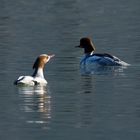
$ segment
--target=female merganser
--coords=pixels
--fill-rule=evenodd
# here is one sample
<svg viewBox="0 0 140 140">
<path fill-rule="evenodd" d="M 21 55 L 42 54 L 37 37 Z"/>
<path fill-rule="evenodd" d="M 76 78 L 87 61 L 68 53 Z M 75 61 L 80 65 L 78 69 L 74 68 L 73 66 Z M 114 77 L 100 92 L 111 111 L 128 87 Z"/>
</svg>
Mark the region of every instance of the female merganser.
<svg viewBox="0 0 140 140">
<path fill-rule="evenodd" d="M 45 64 L 50 60 L 50 58 L 54 57 L 54 55 L 41 54 L 36 60 L 33 66 L 34 72 L 32 76 L 21 76 L 16 80 L 15 80 L 14 84 L 17 85 L 27 85 L 32 86 L 37 85 L 41 85 L 45 86 L 47 83 L 47 81 L 45 80 L 43 72 Z"/>
<path fill-rule="evenodd" d="M 80 65 L 93 64 L 101 66 L 128 66 L 129 64 L 121 60 L 115 56 L 111 55 L 107 53 L 94 53 L 95 49 L 94 45 L 93 44 L 93 43 L 90 38 L 84 37 L 86 38 L 82 38 L 80 41 L 80 45 L 75 47 L 85 48 L 84 49 L 85 56 L 82 59 L 80 63 Z"/>
</svg>

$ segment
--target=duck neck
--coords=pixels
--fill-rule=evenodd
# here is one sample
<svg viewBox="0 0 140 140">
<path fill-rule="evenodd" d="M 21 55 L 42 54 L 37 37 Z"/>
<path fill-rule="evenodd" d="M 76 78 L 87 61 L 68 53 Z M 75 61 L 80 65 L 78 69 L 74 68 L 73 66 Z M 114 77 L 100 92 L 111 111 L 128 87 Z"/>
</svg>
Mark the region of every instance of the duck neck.
<svg viewBox="0 0 140 140">
<path fill-rule="evenodd" d="M 42 68 L 39 68 L 35 69 L 35 70 L 33 74 L 33 77 L 37 77 L 44 78 L 43 69 Z"/>
<path fill-rule="evenodd" d="M 90 56 L 94 54 L 94 51 L 90 52 L 84 54 L 87 56 Z"/>
</svg>

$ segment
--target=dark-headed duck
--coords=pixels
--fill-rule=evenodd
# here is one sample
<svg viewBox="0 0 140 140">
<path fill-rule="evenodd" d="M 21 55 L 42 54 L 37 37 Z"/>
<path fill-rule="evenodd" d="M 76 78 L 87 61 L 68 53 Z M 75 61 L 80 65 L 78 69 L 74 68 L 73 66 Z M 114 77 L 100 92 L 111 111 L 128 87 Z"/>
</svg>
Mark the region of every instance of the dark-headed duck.
<svg viewBox="0 0 140 140">
<path fill-rule="evenodd" d="M 87 37 L 83 38 L 80 41 L 80 45 L 75 47 L 83 48 L 84 50 L 85 55 L 82 59 L 80 64 L 82 65 L 83 64 L 93 63 L 98 65 L 98 64 L 102 66 L 126 66 L 131 65 L 121 60 L 115 56 L 107 53 L 94 53 L 95 51 L 95 47 L 91 39 Z"/>
</svg>

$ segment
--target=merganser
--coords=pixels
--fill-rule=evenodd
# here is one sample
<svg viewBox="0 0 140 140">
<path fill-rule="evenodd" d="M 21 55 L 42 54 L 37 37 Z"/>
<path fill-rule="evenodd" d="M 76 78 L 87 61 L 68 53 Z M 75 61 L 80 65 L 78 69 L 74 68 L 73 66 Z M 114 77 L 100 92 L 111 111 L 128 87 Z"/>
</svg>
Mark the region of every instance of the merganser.
<svg viewBox="0 0 140 140">
<path fill-rule="evenodd" d="M 42 55 L 38 56 L 33 66 L 34 72 L 32 76 L 18 76 L 20 77 L 16 80 L 15 80 L 14 84 L 17 85 L 29 85 L 27 86 L 41 85 L 45 86 L 47 83 L 47 81 L 45 80 L 43 72 L 45 64 L 53 57 L 54 57 L 54 55 L 40 54 Z"/>
<path fill-rule="evenodd" d="M 82 59 L 80 63 L 80 65 L 93 64 L 101 66 L 126 66 L 131 65 L 121 60 L 117 57 L 113 55 L 106 53 L 94 53 L 95 49 L 95 45 L 94 47 L 93 43 L 90 38 L 86 37 L 84 39 L 83 37 L 80 41 L 80 45 L 75 47 L 84 48 L 84 51 L 85 55 Z"/>
</svg>

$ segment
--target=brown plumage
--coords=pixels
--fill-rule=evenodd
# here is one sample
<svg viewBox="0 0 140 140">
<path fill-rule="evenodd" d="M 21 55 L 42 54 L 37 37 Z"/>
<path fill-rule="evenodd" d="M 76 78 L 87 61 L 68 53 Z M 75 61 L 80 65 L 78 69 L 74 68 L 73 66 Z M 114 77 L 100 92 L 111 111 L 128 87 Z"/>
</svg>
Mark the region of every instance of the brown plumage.
<svg viewBox="0 0 140 140">
<path fill-rule="evenodd" d="M 86 53 L 90 53 L 94 51 L 95 51 L 95 46 L 90 38 L 87 37 L 80 39 L 80 45 L 76 47 L 84 48 L 84 52 Z"/>
<path fill-rule="evenodd" d="M 49 56 L 44 54 L 45 55 L 40 55 L 36 60 L 33 66 L 33 69 L 37 69 L 40 68 L 44 69 L 45 64 L 49 61 L 50 57 Z"/>
</svg>

